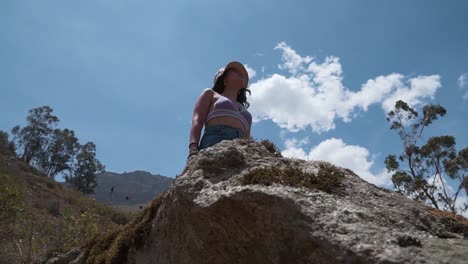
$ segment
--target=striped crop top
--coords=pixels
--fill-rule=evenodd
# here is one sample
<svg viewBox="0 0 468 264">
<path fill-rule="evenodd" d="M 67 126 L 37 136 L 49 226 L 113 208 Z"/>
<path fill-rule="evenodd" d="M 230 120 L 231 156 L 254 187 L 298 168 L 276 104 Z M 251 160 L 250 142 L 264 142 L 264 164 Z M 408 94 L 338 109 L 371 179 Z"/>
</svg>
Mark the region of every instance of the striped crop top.
<svg viewBox="0 0 468 264">
<path fill-rule="evenodd" d="M 227 116 L 232 117 L 239 119 L 242 123 L 244 127 L 244 132 L 249 129 L 252 121 L 252 117 L 251 115 L 244 106 L 237 102 L 234 102 L 230 99 L 226 97 L 221 95 L 221 96 L 214 104 L 213 110 L 207 115 L 206 123 L 211 119 L 217 117 Z"/>
</svg>

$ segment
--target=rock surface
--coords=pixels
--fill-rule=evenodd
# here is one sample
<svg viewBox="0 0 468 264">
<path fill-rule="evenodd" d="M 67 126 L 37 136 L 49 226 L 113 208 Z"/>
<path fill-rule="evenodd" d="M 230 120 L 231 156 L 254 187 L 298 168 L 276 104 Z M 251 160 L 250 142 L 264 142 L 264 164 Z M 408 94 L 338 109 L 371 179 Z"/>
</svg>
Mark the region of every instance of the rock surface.
<svg viewBox="0 0 468 264">
<path fill-rule="evenodd" d="M 152 206 L 122 231 L 92 241 L 83 251 L 81 260 L 85 263 L 124 263 L 447 263 L 468 263 L 468 223 L 465 218 L 436 210 L 408 199 L 398 194 L 365 182 L 350 170 L 339 168 L 325 162 L 298 160 L 278 157 L 269 152 L 261 143 L 237 139 L 232 141 L 224 141 L 201 152 L 190 159 L 183 173 L 177 177 L 169 190 L 154 200 Z"/>
<path fill-rule="evenodd" d="M 75 248 L 64 254 L 54 254 L 47 259 L 40 258 L 33 263 L 37 264 L 43 263 L 46 264 L 79 264 L 82 256 L 81 251 L 79 248 Z"/>
</svg>

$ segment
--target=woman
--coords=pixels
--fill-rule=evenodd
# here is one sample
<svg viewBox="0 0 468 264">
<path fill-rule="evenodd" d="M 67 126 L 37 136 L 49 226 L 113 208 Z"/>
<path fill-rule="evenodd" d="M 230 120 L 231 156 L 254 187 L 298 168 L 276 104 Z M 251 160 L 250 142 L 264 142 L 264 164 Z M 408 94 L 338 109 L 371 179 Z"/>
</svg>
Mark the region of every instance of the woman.
<svg viewBox="0 0 468 264">
<path fill-rule="evenodd" d="M 247 110 L 249 104 L 246 99 L 246 92 L 251 92 L 247 88 L 249 78 L 245 67 L 239 62 L 234 61 L 229 63 L 218 71 L 215 76 L 213 88 L 206 88 L 200 95 L 195 103 L 189 140 L 189 157 L 198 154 L 199 150 L 209 147 L 223 140 L 229 140 L 237 138 L 250 138 L 250 131 L 252 120 L 252 116 Z M 205 126 L 203 137 L 200 142 L 201 128 Z"/>
</svg>

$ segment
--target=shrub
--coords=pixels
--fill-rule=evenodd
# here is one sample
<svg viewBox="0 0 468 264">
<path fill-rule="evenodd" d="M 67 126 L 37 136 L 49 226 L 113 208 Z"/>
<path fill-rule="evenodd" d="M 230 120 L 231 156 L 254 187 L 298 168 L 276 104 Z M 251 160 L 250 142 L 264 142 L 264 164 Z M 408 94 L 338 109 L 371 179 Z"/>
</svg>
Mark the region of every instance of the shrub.
<svg viewBox="0 0 468 264">
<path fill-rule="evenodd" d="M 0 148 L 5 147 L 7 146 L 9 142 L 8 139 L 8 133 L 4 132 L 6 131 L 0 130 Z"/>
<path fill-rule="evenodd" d="M 18 213 L 24 206 L 22 198 L 23 186 L 16 180 L 9 176 L 0 173 L 0 222 L 3 223 L 10 221 L 14 221 L 17 217 Z"/>
<path fill-rule="evenodd" d="M 258 142 L 263 145 L 267 150 L 275 156 L 278 157 L 282 157 L 281 153 L 278 147 L 271 141 L 267 139 L 264 139 Z"/>
</svg>

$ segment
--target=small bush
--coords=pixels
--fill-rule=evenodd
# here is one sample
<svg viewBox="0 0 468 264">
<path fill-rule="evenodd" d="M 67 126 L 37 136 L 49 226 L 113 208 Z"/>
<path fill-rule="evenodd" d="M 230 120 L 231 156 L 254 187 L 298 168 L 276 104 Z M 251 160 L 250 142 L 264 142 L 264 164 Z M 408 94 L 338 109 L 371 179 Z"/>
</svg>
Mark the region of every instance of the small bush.
<svg viewBox="0 0 468 264">
<path fill-rule="evenodd" d="M 0 174 L 0 222 L 2 223 L 15 220 L 17 216 L 19 211 L 24 207 L 23 197 L 24 187 L 17 179 L 10 176 L 4 174 Z"/>
<path fill-rule="evenodd" d="M 0 263 L 16 263 L 17 255 L 17 249 L 11 241 L 15 241 L 18 237 L 17 230 L 22 227 L 21 222 L 22 216 L 25 206 L 23 199 L 24 195 L 24 182 L 17 178 L 4 173 L 8 170 L 3 170 L 4 166 L 0 166 L 0 241 Z"/>
<path fill-rule="evenodd" d="M 263 145 L 267 150 L 275 156 L 278 157 L 282 157 L 281 153 L 278 147 L 271 141 L 267 139 L 265 139 L 258 142 Z"/>
<path fill-rule="evenodd" d="M 8 155 L 15 155 L 15 145 L 14 143 L 9 141 L 9 137 L 8 133 L 2 130 L 0 130 L 0 153 L 2 153 Z"/>
<path fill-rule="evenodd" d="M 7 132 L 6 132 L 2 130 L 0 130 L 0 148 L 7 147 L 9 143 L 8 138 L 9 137 Z"/>
<path fill-rule="evenodd" d="M 329 193 L 337 193 L 341 186 L 341 182 L 344 177 L 344 174 L 341 170 L 330 164 L 323 163 L 319 165 L 319 169 L 317 173 L 305 172 L 298 168 L 296 168 L 290 165 L 283 169 L 275 167 L 265 168 L 257 168 L 245 175 L 242 180 L 242 184 L 246 185 L 249 184 L 257 184 L 269 186 L 274 183 L 276 183 L 294 187 L 303 187 L 320 190 Z"/>
</svg>

